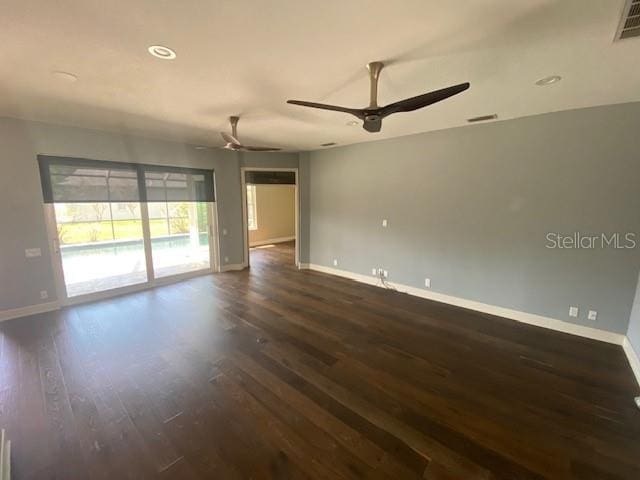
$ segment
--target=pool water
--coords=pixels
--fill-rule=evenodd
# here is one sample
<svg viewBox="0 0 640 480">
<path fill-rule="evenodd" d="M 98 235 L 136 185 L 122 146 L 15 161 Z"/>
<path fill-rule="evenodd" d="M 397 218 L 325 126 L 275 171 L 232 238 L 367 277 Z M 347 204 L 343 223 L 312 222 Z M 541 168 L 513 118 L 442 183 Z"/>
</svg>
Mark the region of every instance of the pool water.
<svg viewBox="0 0 640 480">
<path fill-rule="evenodd" d="M 143 240 L 132 240 L 130 241 L 102 242 L 61 247 L 61 254 L 67 293 L 69 297 L 147 282 L 146 263 Z M 210 260 L 209 237 L 207 233 L 202 233 L 194 243 L 188 235 L 175 235 L 168 237 L 159 237 L 151 239 L 154 274 L 158 278 L 210 268 Z"/>
</svg>

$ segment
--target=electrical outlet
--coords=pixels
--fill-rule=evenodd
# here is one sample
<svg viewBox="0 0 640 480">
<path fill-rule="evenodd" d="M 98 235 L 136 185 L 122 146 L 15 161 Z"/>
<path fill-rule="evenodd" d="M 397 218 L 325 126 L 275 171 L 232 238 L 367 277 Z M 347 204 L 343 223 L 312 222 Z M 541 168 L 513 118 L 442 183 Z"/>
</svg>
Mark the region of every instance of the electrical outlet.
<svg viewBox="0 0 640 480">
<path fill-rule="evenodd" d="M 579 310 L 578 307 L 574 306 L 570 306 L 569 311 L 569 316 L 572 317 L 578 317 Z"/>
<path fill-rule="evenodd" d="M 376 276 L 378 275 L 377 270 L 378 269 L 374 267 L 373 269 L 372 267 L 372 275 Z"/>
<path fill-rule="evenodd" d="M 384 270 L 382 270 L 382 274 L 383 278 L 388 278 L 388 271 Z"/>
<path fill-rule="evenodd" d="M 224 258 L 224 262 L 227 263 L 229 262 L 229 258 L 225 256 Z"/>
<path fill-rule="evenodd" d="M 337 259 L 333 259 L 333 266 L 338 266 L 338 261 Z"/>
<path fill-rule="evenodd" d="M 591 310 L 589 310 L 588 313 L 588 320 L 592 321 L 596 321 L 597 319 L 597 311 Z"/>
<path fill-rule="evenodd" d="M 222 231 L 223 236 L 226 236 L 228 233 L 227 229 L 225 228 L 223 228 Z"/>
<path fill-rule="evenodd" d="M 43 290 L 41 291 L 40 292 L 40 298 L 43 299 L 48 299 L 48 292 L 47 290 Z"/>
<path fill-rule="evenodd" d="M 431 286 L 431 282 L 430 278 L 425 278 L 425 286 L 426 288 L 430 288 Z"/>
<path fill-rule="evenodd" d="M 40 257 L 41 255 L 41 249 L 39 248 L 27 248 L 29 249 L 25 249 L 25 257 L 29 258 Z"/>
<path fill-rule="evenodd" d="M 383 219 L 382 221 L 382 225 L 383 227 L 387 227 L 388 226 L 388 222 L 387 219 Z"/>
</svg>

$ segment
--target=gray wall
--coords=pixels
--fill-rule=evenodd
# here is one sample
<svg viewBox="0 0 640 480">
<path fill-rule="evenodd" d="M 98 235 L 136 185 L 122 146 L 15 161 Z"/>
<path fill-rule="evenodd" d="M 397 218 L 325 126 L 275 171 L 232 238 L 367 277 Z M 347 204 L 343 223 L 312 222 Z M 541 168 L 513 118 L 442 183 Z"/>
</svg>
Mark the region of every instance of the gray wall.
<svg viewBox="0 0 640 480">
<path fill-rule="evenodd" d="M 310 170 L 310 162 L 311 152 L 301 152 L 299 155 L 299 195 L 300 213 L 299 244 L 299 263 L 306 264 L 310 262 L 310 192 L 311 187 Z"/>
<path fill-rule="evenodd" d="M 640 233 L 640 158 L 640 103 L 552 113 L 508 121 L 483 124 L 312 152 L 309 156 L 309 262 L 332 267 L 332 260 L 337 257 L 341 269 L 368 275 L 376 265 L 389 270 L 390 280 L 424 288 L 424 277 L 430 277 L 433 291 L 621 333 L 626 333 L 637 281 L 640 250 L 552 250 L 545 248 L 547 232 L 573 233 L 628 232 Z M 579 319 L 567 317 L 569 305 L 580 306 Z M 595 309 L 600 313 L 596 323 L 586 320 L 587 309 Z M 381 220 L 387 218 L 390 226 L 382 229 Z"/>
<path fill-rule="evenodd" d="M 627 336 L 635 351 L 640 355 L 640 278 L 638 278 L 635 295 L 628 327 Z"/>
<path fill-rule="evenodd" d="M 240 183 L 240 163 L 262 163 L 271 162 L 288 164 L 294 160 L 297 167 L 297 155 L 274 153 L 267 158 L 263 155 L 240 154 L 219 149 L 197 150 L 189 145 L 69 127 L 57 126 L 42 123 L 0 118 L 0 226 L 0 311 L 42 303 L 38 292 L 47 289 L 51 295 L 49 300 L 55 299 L 55 288 L 45 226 L 41 191 L 36 155 L 40 153 L 107 160 L 214 168 L 216 179 L 219 232 L 226 228 L 228 234 L 220 237 L 221 262 L 232 264 L 242 263 L 243 252 Z M 24 255 L 24 249 L 38 247 L 42 249 L 43 257 L 28 259 Z"/>
</svg>

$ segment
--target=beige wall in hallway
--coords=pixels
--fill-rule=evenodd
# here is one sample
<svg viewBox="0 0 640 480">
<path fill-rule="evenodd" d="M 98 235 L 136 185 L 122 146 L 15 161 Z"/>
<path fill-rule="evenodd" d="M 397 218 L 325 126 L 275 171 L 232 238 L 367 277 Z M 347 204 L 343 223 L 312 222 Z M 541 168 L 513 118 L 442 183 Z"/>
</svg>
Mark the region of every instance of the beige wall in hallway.
<svg viewBox="0 0 640 480">
<path fill-rule="evenodd" d="M 258 230 L 249 230 L 249 241 L 250 245 L 267 241 L 288 237 L 293 237 L 295 233 L 295 185 L 256 185 L 256 200 L 257 222 Z"/>
</svg>

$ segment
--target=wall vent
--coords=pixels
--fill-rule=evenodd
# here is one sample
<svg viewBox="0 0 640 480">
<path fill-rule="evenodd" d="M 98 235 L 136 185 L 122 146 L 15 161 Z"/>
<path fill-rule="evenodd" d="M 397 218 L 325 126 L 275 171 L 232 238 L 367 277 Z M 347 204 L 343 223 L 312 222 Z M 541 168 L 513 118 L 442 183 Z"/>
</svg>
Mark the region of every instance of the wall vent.
<svg viewBox="0 0 640 480">
<path fill-rule="evenodd" d="M 467 119 L 467 122 L 471 123 L 484 121 L 493 120 L 497 119 L 497 114 L 490 114 L 492 115 L 487 115 L 475 117 Z"/>
<path fill-rule="evenodd" d="M 640 0 L 626 0 L 619 26 L 616 32 L 615 40 L 619 40 L 636 37 L 640 37 Z"/>
</svg>

